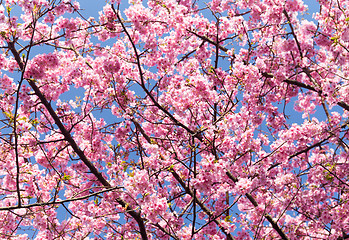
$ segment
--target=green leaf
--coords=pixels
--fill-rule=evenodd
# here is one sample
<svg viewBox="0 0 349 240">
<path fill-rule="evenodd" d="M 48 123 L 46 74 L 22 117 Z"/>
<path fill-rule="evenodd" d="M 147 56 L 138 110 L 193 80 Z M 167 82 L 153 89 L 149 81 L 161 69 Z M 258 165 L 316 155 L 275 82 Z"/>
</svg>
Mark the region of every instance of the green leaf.
<svg viewBox="0 0 349 240">
<path fill-rule="evenodd" d="M 8 15 L 9 15 L 12 9 L 11 7 L 7 6 L 6 8 Z"/>
<path fill-rule="evenodd" d="M 332 182 L 334 178 L 331 174 L 328 173 L 325 177 L 325 179 Z"/>
<path fill-rule="evenodd" d="M 334 43 L 337 43 L 339 38 L 339 36 L 334 36 L 330 38 Z"/>
<path fill-rule="evenodd" d="M 67 173 L 64 173 L 63 180 L 67 181 L 71 179 L 72 177 L 71 176 L 66 174 Z"/>
<path fill-rule="evenodd" d="M 230 221 L 231 216 L 229 215 L 230 216 L 226 216 L 224 220 L 227 222 L 232 223 L 231 219 Z"/>
</svg>

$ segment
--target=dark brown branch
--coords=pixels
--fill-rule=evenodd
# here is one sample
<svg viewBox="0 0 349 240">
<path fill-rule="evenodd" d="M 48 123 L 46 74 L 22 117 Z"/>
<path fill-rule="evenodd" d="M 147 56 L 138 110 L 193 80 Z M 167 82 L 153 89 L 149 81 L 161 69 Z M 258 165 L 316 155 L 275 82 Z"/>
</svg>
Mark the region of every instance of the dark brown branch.
<svg viewBox="0 0 349 240">
<path fill-rule="evenodd" d="M 302 83 L 294 80 L 287 79 L 283 81 L 289 84 L 304 88 L 308 89 L 309 90 L 318 92 L 320 95 L 322 92 L 322 90 L 320 89 L 318 90 L 314 88 L 314 87 L 307 84 Z M 349 105 L 346 103 L 342 101 L 341 101 L 337 103 L 337 105 L 348 111 L 349 111 Z"/>
<path fill-rule="evenodd" d="M 219 214 L 215 216 L 215 218 L 209 221 L 208 221 L 198 229 L 197 228 L 196 233 L 200 232 L 204 227 L 208 225 L 216 219 L 220 217 L 235 205 L 241 197 L 241 194 L 235 201 Z"/>
<path fill-rule="evenodd" d="M 286 17 L 288 21 L 288 23 L 291 29 L 292 33 L 292 35 L 293 35 L 300 54 L 301 58 L 303 58 L 303 56 L 300 44 L 295 33 L 293 26 L 291 22 L 291 20 L 286 10 L 284 8 L 283 12 Z"/>
<path fill-rule="evenodd" d="M 133 119 L 130 120 L 134 123 L 134 124 L 136 128 L 142 135 L 146 140 L 147 142 L 151 144 L 151 138 L 146 134 L 144 130 L 140 125 L 137 120 Z"/>
<path fill-rule="evenodd" d="M 170 171 L 175 179 L 176 179 L 185 191 L 188 194 L 192 197 L 204 212 L 208 215 L 211 220 L 212 218 L 214 223 L 215 222 L 220 229 L 226 236 L 228 240 L 234 240 L 233 236 L 225 229 L 215 217 L 213 212 L 208 209 L 203 203 L 203 202 L 198 199 L 195 194 L 193 190 L 188 186 L 185 183 L 179 175 L 172 169 L 170 169 Z"/>
<path fill-rule="evenodd" d="M 288 158 L 290 159 L 303 153 L 305 153 L 312 149 L 313 148 L 318 147 L 316 146 L 321 146 L 321 144 L 322 144 L 330 138 L 332 136 L 330 136 L 326 138 L 321 141 L 318 142 L 300 151 L 296 153 L 295 153 Z"/>
<path fill-rule="evenodd" d="M 178 237 L 172 234 L 164 228 L 163 227 L 162 228 L 160 224 L 157 223 L 153 225 L 156 226 L 158 228 L 170 237 L 171 237 L 176 240 L 180 240 Z"/>
<path fill-rule="evenodd" d="M 225 53 L 228 52 L 228 49 L 218 44 L 218 40 L 217 38 L 217 43 L 212 40 L 209 38 L 205 36 L 202 36 L 191 30 L 187 29 L 187 31 L 193 34 L 203 40 L 211 44 L 216 46 L 221 50 L 225 52 Z"/>
<path fill-rule="evenodd" d="M 54 110 L 44 95 L 40 90 L 33 79 L 28 79 L 28 82 L 34 91 L 53 119 L 63 135 L 65 139 L 70 145 L 78 156 L 89 169 L 91 173 L 95 176 L 102 185 L 108 189 L 112 187 L 93 164 L 93 163 L 89 161 L 84 153 L 77 144 L 63 124 Z M 134 211 L 125 201 L 118 197 L 116 200 L 122 207 L 126 209 L 129 214 L 136 220 L 139 226 L 141 235 L 144 240 L 148 239 L 147 236 L 144 221 L 141 216 L 139 212 Z M 25 66 L 20 57 L 19 54 L 15 48 L 14 42 L 9 42 L 8 47 L 12 53 L 16 61 L 19 66 L 21 71 L 24 72 Z"/>
<path fill-rule="evenodd" d="M 147 95 L 151 100 L 157 108 L 158 108 L 168 116 L 174 123 L 174 124 L 183 128 L 193 136 L 197 138 L 199 141 L 203 141 L 202 135 L 192 130 L 188 127 L 183 124 L 179 121 L 168 111 L 157 102 L 153 96 L 148 90 L 145 85 L 145 83 L 141 65 L 140 58 L 139 53 L 138 55 L 137 49 L 131 37 L 123 23 L 121 18 L 115 9 L 113 5 L 112 4 L 112 8 L 118 19 L 131 44 L 133 48 L 136 57 L 137 67 L 138 65 L 139 75 L 141 80 L 141 84 L 140 85 Z"/>
<path fill-rule="evenodd" d="M 342 240 L 349 239 L 349 234 L 343 234 L 343 236 L 336 239 L 338 240 Z"/>
<path fill-rule="evenodd" d="M 320 91 L 321 93 L 321 90 L 319 90 L 319 91 L 314 88 L 314 87 L 304 83 L 289 79 L 287 79 L 283 81 L 289 84 L 297 86 L 302 88 L 306 88 L 306 89 L 318 92 Z"/>
<path fill-rule="evenodd" d="M 289 240 L 289 239 L 283 231 L 278 225 L 277 223 L 269 214 L 265 213 L 264 216 L 269 222 L 272 226 L 274 230 L 278 232 L 279 236 L 284 240 Z M 258 207 L 258 203 L 257 202 L 254 198 L 250 193 L 247 193 L 246 195 L 247 199 L 251 202 L 254 207 Z M 237 178 L 233 176 L 231 172 L 227 171 L 226 173 L 229 178 L 234 182 L 238 182 L 238 180 Z"/>
<path fill-rule="evenodd" d="M 95 167 L 87 158 L 83 152 L 76 143 L 75 141 L 67 130 L 62 123 L 50 104 L 47 100 L 46 98 L 35 83 L 33 79 L 28 80 L 28 81 L 35 93 L 39 98 L 41 102 L 46 108 L 58 127 L 65 138 L 65 139 L 70 145 L 73 149 L 74 151 L 89 169 L 93 175 L 95 175 L 99 182 L 104 186 L 108 188 L 112 187 L 111 186 L 98 170 Z"/>
<path fill-rule="evenodd" d="M 57 201 L 54 200 L 49 202 L 38 202 L 31 204 L 24 205 L 18 206 L 0 207 L 0 211 L 11 210 L 23 208 L 28 208 L 41 206 L 45 206 L 61 204 L 74 201 L 87 199 L 89 198 L 105 192 L 111 191 L 117 189 L 121 188 L 119 187 L 114 187 L 107 189 L 96 192 L 85 196 L 73 198 Z"/>
<path fill-rule="evenodd" d="M 337 103 L 338 105 L 348 111 L 349 111 L 349 105 L 342 101 L 341 101 Z"/>
</svg>

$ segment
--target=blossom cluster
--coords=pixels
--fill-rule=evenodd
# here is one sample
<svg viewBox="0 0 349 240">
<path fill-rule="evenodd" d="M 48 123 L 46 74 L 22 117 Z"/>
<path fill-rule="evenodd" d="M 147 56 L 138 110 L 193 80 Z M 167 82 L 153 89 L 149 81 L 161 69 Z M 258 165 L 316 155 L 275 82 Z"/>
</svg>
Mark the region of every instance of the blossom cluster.
<svg viewBox="0 0 349 240">
<path fill-rule="evenodd" d="M 348 145 L 349 77 L 349 0 L 314 0 L 319 12 L 310 12 L 307 1 L 297 0 L 254 1 L 250 0 L 214 0 L 206 2 L 190 0 L 111 1 L 97 10 L 95 18 L 87 16 L 83 2 L 35 0 L 3 0 L 0 4 L 0 238 L 27 239 L 270 239 L 346 239 L 349 235 L 349 149 Z"/>
</svg>

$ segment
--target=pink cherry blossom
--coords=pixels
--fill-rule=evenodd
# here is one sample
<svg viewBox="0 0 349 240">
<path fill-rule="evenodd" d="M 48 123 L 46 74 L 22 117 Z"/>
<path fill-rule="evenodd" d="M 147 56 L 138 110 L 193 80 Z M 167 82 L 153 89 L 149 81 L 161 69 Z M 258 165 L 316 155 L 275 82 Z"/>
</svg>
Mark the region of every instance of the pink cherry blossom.
<svg viewBox="0 0 349 240">
<path fill-rule="evenodd" d="M 109 1 L 104 5 L 94 5 L 95 16 L 89 16 L 83 1 L 8 0 L 0 2 L 0 163 L 0 239 L 284 239 L 346 239 L 349 235 L 348 155 L 349 73 L 348 0 L 308 2 L 300 0 L 247 1 L 215 0 L 206 2 L 189 0 Z"/>
</svg>

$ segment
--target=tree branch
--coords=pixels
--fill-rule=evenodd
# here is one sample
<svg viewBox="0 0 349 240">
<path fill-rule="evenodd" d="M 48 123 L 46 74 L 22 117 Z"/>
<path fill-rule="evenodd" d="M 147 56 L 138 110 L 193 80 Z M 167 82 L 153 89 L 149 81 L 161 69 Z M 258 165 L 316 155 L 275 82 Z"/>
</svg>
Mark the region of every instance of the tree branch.
<svg viewBox="0 0 349 240">
<path fill-rule="evenodd" d="M 60 119 L 44 95 L 39 88 L 35 83 L 33 79 L 28 79 L 28 83 L 34 91 L 53 119 L 63 135 L 65 139 L 73 149 L 74 151 L 89 169 L 91 173 L 95 176 L 102 185 L 108 189 L 113 188 L 108 181 L 107 181 L 93 164 L 91 161 L 89 161 L 84 153 L 80 148 L 72 137 L 69 132 L 64 126 Z M 143 218 L 141 216 L 140 212 L 137 212 L 130 207 L 129 204 L 119 197 L 117 197 L 116 200 L 122 207 L 126 209 L 129 214 L 136 220 L 139 226 L 141 235 L 144 240 L 148 239 Z M 12 53 L 16 61 L 19 66 L 21 71 L 24 72 L 25 66 L 20 57 L 19 54 L 15 48 L 14 42 L 9 42 L 8 47 Z"/>
<path fill-rule="evenodd" d="M 115 9 L 113 5 L 111 5 L 113 10 L 117 17 L 130 42 L 133 48 L 134 52 L 136 56 L 136 60 L 138 68 L 141 81 L 140 85 L 147 95 L 151 100 L 157 108 L 158 108 L 168 116 L 174 123 L 174 124 L 183 128 L 193 136 L 196 137 L 199 141 L 203 141 L 201 134 L 192 130 L 188 127 L 183 124 L 175 118 L 172 114 L 159 104 L 148 90 L 145 85 L 144 77 L 143 74 L 140 61 L 140 57 L 137 51 L 137 49 L 131 37 L 123 23 L 121 18 L 118 13 Z"/>
<path fill-rule="evenodd" d="M 307 84 L 302 83 L 294 80 L 287 79 L 283 81 L 289 84 L 304 88 L 305 88 L 312 91 L 318 92 L 320 95 L 322 92 L 322 90 L 320 89 L 318 90 L 312 86 L 311 86 Z M 337 101 L 337 105 L 348 111 L 349 111 L 349 105 L 346 103 L 342 101 L 338 102 Z"/>
<path fill-rule="evenodd" d="M 209 38 L 205 36 L 202 36 L 193 31 L 189 29 L 187 29 L 187 31 L 193 34 L 203 40 L 213 45 L 218 47 L 218 48 L 226 53 L 227 51 L 228 53 L 228 49 L 218 44 L 218 40 L 217 38 L 217 43 L 212 40 Z"/>
<path fill-rule="evenodd" d="M 283 231 L 278 225 L 276 221 L 268 214 L 267 213 L 263 215 L 269 222 L 272 226 L 275 231 L 277 231 L 277 232 L 281 238 L 281 239 L 285 240 L 289 240 L 289 239 Z M 257 202 L 254 198 L 250 193 L 247 193 L 246 195 L 247 199 L 251 202 L 254 207 L 258 207 L 258 203 Z M 229 178 L 235 183 L 238 182 L 238 179 L 232 175 L 233 174 L 229 171 L 226 172 L 226 173 Z"/>
<path fill-rule="evenodd" d="M 225 229 L 215 217 L 213 212 L 208 209 L 196 196 L 194 193 L 194 191 L 190 189 L 190 187 L 185 184 L 185 183 L 177 173 L 172 169 L 170 169 L 170 171 L 175 179 L 176 179 L 188 195 L 189 194 L 194 200 L 195 198 L 196 202 L 204 212 L 208 215 L 210 219 L 214 219 L 213 220 L 224 234 L 225 234 L 228 240 L 234 240 L 233 236 Z"/>
<path fill-rule="evenodd" d="M 102 193 L 111 191 L 117 189 L 121 188 L 119 187 L 113 187 L 93 193 L 85 196 L 67 199 L 59 201 L 55 201 L 55 200 L 48 202 L 38 202 L 31 204 L 24 205 L 18 206 L 0 207 L 0 211 L 11 210 L 24 208 L 28 208 L 42 206 L 54 205 L 61 204 L 74 201 L 87 199 L 91 197 L 95 196 Z"/>
</svg>

